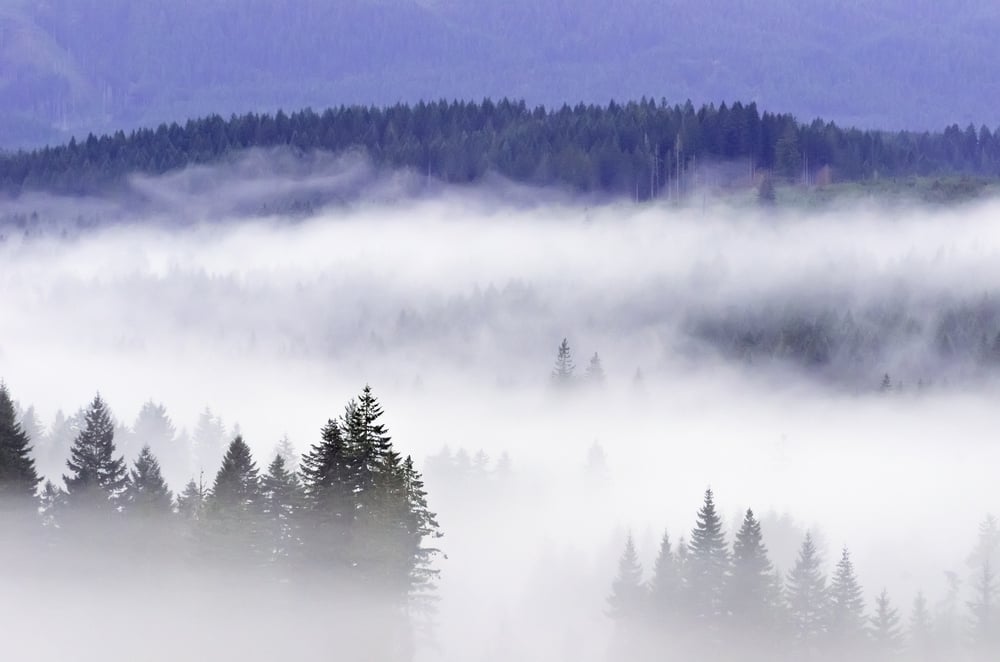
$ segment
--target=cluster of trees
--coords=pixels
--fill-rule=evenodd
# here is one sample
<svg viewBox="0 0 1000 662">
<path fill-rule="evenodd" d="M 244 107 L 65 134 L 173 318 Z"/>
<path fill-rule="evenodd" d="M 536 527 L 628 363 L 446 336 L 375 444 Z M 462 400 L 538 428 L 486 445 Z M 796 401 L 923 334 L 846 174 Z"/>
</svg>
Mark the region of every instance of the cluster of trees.
<svg viewBox="0 0 1000 662">
<path fill-rule="evenodd" d="M 431 564 L 437 552 L 431 542 L 440 535 L 434 513 L 429 509 L 421 475 L 410 457 L 401 457 L 381 420 L 383 410 L 369 387 L 348 403 L 341 417 L 327 421 L 319 439 L 301 459 L 301 467 L 290 466 L 280 451 L 262 472 L 241 435 L 231 439 L 211 486 L 192 479 L 176 497 L 165 481 L 158 460 L 147 444 L 142 447 L 130 467 L 117 449 L 114 423 L 107 406 L 99 395 L 90 403 L 70 451 L 61 485 L 47 480 L 39 492 L 40 477 L 31 452 L 31 439 L 18 420 L 8 389 L 0 385 L 0 508 L 5 517 L 26 529 L 26 540 L 40 535 L 67 549 L 102 540 L 130 540 L 147 555 L 164 553 L 230 568 L 268 572 L 283 582 L 304 575 L 312 582 L 321 577 L 388 598 L 403 611 L 427 601 L 437 572 Z"/>
<path fill-rule="evenodd" d="M 564 338 L 558 347 L 554 366 L 551 372 L 551 381 L 556 388 L 568 388 L 579 383 L 581 377 L 575 374 L 576 369 L 568 339 Z M 606 377 L 599 354 L 595 352 L 590 359 L 582 377 L 585 382 L 592 385 L 599 386 L 604 383 Z"/>
<path fill-rule="evenodd" d="M 236 151 L 254 147 L 286 146 L 300 152 L 362 150 L 380 167 L 407 167 L 448 182 L 475 182 L 491 171 L 525 184 L 565 186 L 579 192 L 597 192 L 646 199 L 678 195 L 702 185 L 754 185 L 768 173 L 787 181 L 821 182 L 921 175 L 965 174 L 991 177 L 1000 174 L 1000 129 L 951 126 L 939 133 L 861 131 L 842 128 L 831 122 L 799 123 L 792 115 L 759 111 L 755 104 L 672 105 L 646 98 L 622 104 L 563 106 L 557 109 L 530 108 L 522 101 L 436 102 L 386 107 L 342 106 L 319 113 L 308 110 L 291 113 L 232 115 L 228 120 L 217 115 L 157 127 L 69 141 L 66 145 L 0 156 L 0 189 L 11 194 L 34 189 L 76 194 L 93 192 L 122 182 L 131 173 L 158 174 L 190 165 L 215 162 Z M 700 168 L 724 163 L 736 166 Z"/>
<path fill-rule="evenodd" d="M 726 357 L 752 363 L 776 360 L 789 362 L 838 380 L 855 381 L 859 378 L 872 386 L 887 370 L 912 386 L 928 385 L 939 376 L 947 376 L 949 365 L 954 372 L 989 371 L 1000 365 L 1000 302 L 993 296 L 985 295 L 977 299 L 951 302 L 929 314 L 910 307 L 906 301 L 883 301 L 861 308 L 818 308 L 812 305 L 778 304 L 743 309 L 731 308 L 720 314 L 702 314 L 686 321 L 685 330 L 692 336 L 714 347 Z M 905 363 L 905 373 L 896 375 L 893 366 L 898 363 Z"/>
<path fill-rule="evenodd" d="M 833 660 L 856 659 L 889 660 L 893 659 L 952 660 L 966 653 L 994 660 L 1000 653 L 1000 582 L 995 575 L 1000 558 L 1000 525 L 990 516 L 981 525 L 978 547 L 968 561 L 973 570 L 972 595 L 964 612 L 960 603 L 958 579 L 952 575 L 950 593 L 933 611 L 922 593 L 916 594 L 907 624 L 883 588 L 869 610 L 848 549 L 844 547 L 831 579 L 824 574 L 822 560 L 810 534 L 806 533 L 793 568 L 785 577 L 771 564 L 759 519 L 748 509 L 732 544 L 727 543 L 712 491 L 708 489 L 689 539 L 673 544 L 665 532 L 649 580 L 645 580 L 633 539 L 629 535 L 608 602 L 608 615 L 616 621 L 615 659 L 661 659 L 665 654 L 694 655 L 694 659 L 814 659 Z"/>
</svg>

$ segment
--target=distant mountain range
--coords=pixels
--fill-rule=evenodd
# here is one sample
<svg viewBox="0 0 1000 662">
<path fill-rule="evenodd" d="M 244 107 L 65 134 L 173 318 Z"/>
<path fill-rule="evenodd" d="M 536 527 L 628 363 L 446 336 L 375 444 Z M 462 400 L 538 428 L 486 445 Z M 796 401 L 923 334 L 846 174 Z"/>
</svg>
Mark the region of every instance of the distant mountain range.
<svg viewBox="0 0 1000 662">
<path fill-rule="evenodd" d="M 220 113 L 450 98 L 515 98 L 546 106 L 647 97 L 675 102 L 752 101 L 808 119 L 820 115 L 844 125 L 890 128 L 939 129 L 951 124 L 1000 125 L 1000 78 L 994 71 L 1000 56 L 1000 4 L 992 0 L 841 0 L 832 3 L 813 0 L 515 0 L 493 3 L 463 0 L 6 0 L 0 8 L 0 148 L 64 141 L 70 136 Z"/>
</svg>

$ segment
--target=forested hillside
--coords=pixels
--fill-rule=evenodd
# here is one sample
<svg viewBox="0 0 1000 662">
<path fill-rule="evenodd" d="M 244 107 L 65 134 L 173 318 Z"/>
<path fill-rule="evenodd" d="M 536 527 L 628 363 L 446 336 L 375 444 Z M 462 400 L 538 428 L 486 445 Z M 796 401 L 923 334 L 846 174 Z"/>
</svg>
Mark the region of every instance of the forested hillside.
<svg viewBox="0 0 1000 662">
<path fill-rule="evenodd" d="M 75 136 L 199 115 L 359 103 L 386 104 L 432 98 L 518 97 L 531 104 L 598 103 L 646 95 L 696 101 L 743 99 L 785 109 L 807 119 L 819 115 L 863 127 L 920 128 L 995 121 L 1000 87 L 990 69 L 1000 54 L 994 35 L 1000 27 L 1000 11 L 991 0 L 959 0 L 947 4 L 918 0 L 819 2 L 724 0 L 696 3 L 679 0 L 620 0 L 612 4 L 590 0 L 514 0 L 496 5 L 464 0 L 364 0 L 272 2 L 261 0 L 179 0 L 167 3 L 144 0 L 8 0 L 0 10 L 0 145 L 9 147 L 59 141 Z"/>
<path fill-rule="evenodd" d="M 950 126 L 941 133 L 884 132 L 844 129 L 832 122 L 799 123 L 792 115 L 761 112 L 754 103 L 696 107 L 649 100 L 602 106 L 530 107 L 521 101 L 441 102 L 385 107 L 343 106 L 320 113 L 308 110 L 287 114 L 246 114 L 225 119 L 217 115 L 180 124 L 71 141 L 67 145 L 0 156 L 0 189 L 11 194 L 34 190 L 74 194 L 94 193 L 123 182 L 129 173 L 159 174 L 194 164 L 214 163 L 247 148 L 289 147 L 295 152 L 362 150 L 378 168 L 408 168 L 446 182 L 471 184 L 494 172 L 519 183 L 645 199 L 676 196 L 704 187 L 754 187 L 764 179 L 815 184 L 911 176 L 971 175 L 995 178 L 1000 172 L 1000 129 Z"/>
</svg>

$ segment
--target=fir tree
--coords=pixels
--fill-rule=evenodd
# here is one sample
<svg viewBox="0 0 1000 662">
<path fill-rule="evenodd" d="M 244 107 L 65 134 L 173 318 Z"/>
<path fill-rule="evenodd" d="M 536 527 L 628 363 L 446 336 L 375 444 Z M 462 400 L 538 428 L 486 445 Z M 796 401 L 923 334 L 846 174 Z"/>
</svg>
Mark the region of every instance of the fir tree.
<svg viewBox="0 0 1000 662">
<path fill-rule="evenodd" d="M 923 592 L 918 592 L 913 602 L 908 629 L 908 649 L 914 659 L 921 658 L 925 659 L 929 658 L 933 643 L 932 622 L 926 599 Z"/>
<path fill-rule="evenodd" d="M 299 539 L 296 518 L 303 499 L 301 484 L 296 474 L 287 469 L 284 456 L 276 454 L 261 482 L 263 513 L 268 531 L 271 557 L 275 559 L 288 558 Z"/>
<path fill-rule="evenodd" d="M 866 628 L 866 617 L 864 613 L 864 604 L 863 591 L 857 580 L 848 549 L 844 547 L 828 592 L 829 608 L 827 631 L 834 646 L 848 650 L 856 649 L 865 638 Z"/>
<path fill-rule="evenodd" d="M 5 384 L 0 383 L 0 510 L 11 507 L 21 511 L 35 507 L 34 499 L 40 478 L 37 472 L 31 453 L 31 440 L 19 422 L 12 399 Z"/>
<path fill-rule="evenodd" d="M 275 449 L 275 453 L 282 456 L 286 469 L 293 472 L 297 470 L 299 462 L 299 457 L 287 434 L 285 434 L 278 442 Z"/>
<path fill-rule="evenodd" d="M 43 526 L 51 528 L 58 526 L 58 511 L 65 506 L 66 492 L 47 479 L 45 482 L 41 492 L 40 507 L 40 512 Z"/>
<path fill-rule="evenodd" d="M 71 506 L 88 506 L 113 509 L 127 484 L 127 472 L 123 456 L 115 457 L 114 424 L 104 401 L 97 394 L 84 415 L 84 426 L 75 439 L 67 465 L 71 473 L 63 477 L 66 485 L 67 501 Z"/>
<path fill-rule="evenodd" d="M 441 538 L 441 534 L 435 513 L 430 510 L 422 477 L 415 467 L 411 456 L 407 456 L 403 464 L 404 485 L 407 502 L 407 546 L 410 580 L 410 593 L 418 608 L 427 609 L 438 572 L 432 565 L 434 557 L 441 552 L 436 546 L 430 546 L 424 543 Z"/>
<path fill-rule="evenodd" d="M 192 479 L 187 484 L 183 492 L 179 494 L 177 499 L 178 513 L 186 519 L 195 521 L 203 519 L 208 493 L 200 479 L 197 483 Z"/>
<path fill-rule="evenodd" d="M 141 450 L 139 455 L 129 473 L 129 478 L 122 499 L 126 512 L 137 515 L 146 516 L 165 515 L 171 513 L 173 508 L 173 496 L 162 476 L 159 463 L 147 444 Z"/>
<path fill-rule="evenodd" d="M 883 589 L 876 600 L 876 607 L 875 614 L 871 617 L 870 628 L 873 645 L 879 656 L 878 660 L 887 660 L 899 654 L 902 649 L 902 637 L 900 623 L 900 618 L 896 609 L 891 606 L 887 591 Z"/>
<path fill-rule="evenodd" d="M 771 611 L 773 607 L 772 582 L 773 567 L 768 558 L 768 552 L 763 540 L 760 522 L 754 515 L 751 509 L 748 509 L 733 546 L 732 570 L 727 582 L 726 603 L 734 624 L 739 628 L 760 631 L 773 622 Z"/>
<path fill-rule="evenodd" d="M 649 592 L 655 622 L 664 625 L 672 625 L 671 621 L 677 617 L 680 610 L 682 597 L 681 592 L 682 586 L 678 563 L 672 548 L 668 533 L 665 531 L 661 540 L 658 554 L 654 564 L 652 577 L 650 581 Z"/>
<path fill-rule="evenodd" d="M 972 618 L 972 641 L 979 649 L 992 651 L 1000 645 L 1000 609 L 997 604 L 1000 597 L 1000 586 L 995 569 L 1000 566 L 1000 526 L 994 516 L 990 515 L 981 523 L 976 548 L 967 561 L 973 569 L 972 585 L 974 593 L 973 598 L 968 604 Z"/>
<path fill-rule="evenodd" d="M 586 377 L 589 383 L 596 385 L 603 385 L 605 381 L 605 374 L 600 357 L 596 351 L 591 358 L 586 371 Z"/>
<path fill-rule="evenodd" d="M 551 374 L 552 381 L 556 385 L 562 387 L 566 386 L 572 382 L 575 368 L 573 361 L 568 339 L 564 338 L 558 348 L 556 362 Z"/>
<path fill-rule="evenodd" d="M 642 571 L 631 533 L 627 538 L 625 548 L 618 564 L 618 573 L 612 584 L 612 592 L 608 599 L 609 609 L 609 616 L 621 624 L 635 624 L 641 615 L 645 606 L 646 595 L 642 579 Z"/>
<path fill-rule="evenodd" d="M 262 499 L 258 468 L 252 457 L 250 449 L 241 436 L 237 436 L 230 444 L 206 501 L 206 519 L 211 525 L 213 550 L 224 559 L 244 557 L 255 560 L 265 553 L 260 540 Z"/>
<path fill-rule="evenodd" d="M 157 457 L 163 458 L 165 466 L 172 472 L 186 467 L 186 460 L 183 455 L 182 450 L 176 440 L 177 431 L 169 417 L 164 406 L 150 400 L 143 404 L 135 422 L 131 436 L 132 441 L 137 448 L 148 447 L 156 453 Z M 122 449 L 128 454 L 128 449 L 123 446 Z"/>
<path fill-rule="evenodd" d="M 224 441 L 226 433 L 225 427 L 221 419 L 215 416 L 208 407 L 200 414 L 192 436 L 192 440 L 195 463 L 195 468 L 199 471 L 215 472 L 221 462 L 224 451 Z"/>
<path fill-rule="evenodd" d="M 824 632 L 827 600 L 826 581 L 820 569 L 820 561 L 810 534 L 807 532 L 794 567 L 788 576 L 787 595 L 787 604 L 789 623 L 793 637 L 800 647 L 810 650 L 817 645 Z"/>
<path fill-rule="evenodd" d="M 729 567 L 729 556 L 722 528 L 722 521 L 716 511 L 712 489 L 706 489 L 703 505 L 699 511 L 695 528 L 692 530 L 687 561 L 687 606 L 695 620 L 703 624 L 717 622 L 724 612 L 723 595 Z"/>
</svg>

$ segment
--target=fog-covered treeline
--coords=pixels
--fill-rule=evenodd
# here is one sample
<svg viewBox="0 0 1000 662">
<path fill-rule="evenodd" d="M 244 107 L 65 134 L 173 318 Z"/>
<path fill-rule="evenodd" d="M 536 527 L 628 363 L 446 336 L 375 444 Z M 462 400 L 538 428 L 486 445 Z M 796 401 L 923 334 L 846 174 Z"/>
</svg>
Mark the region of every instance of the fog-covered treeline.
<svg viewBox="0 0 1000 662">
<path fill-rule="evenodd" d="M 931 604 L 920 590 L 909 608 L 895 604 L 883 587 L 862 587 L 847 546 L 843 547 L 830 576 L 811 534 L 806 533 L 793 566 L 783 570 L 772 565 L 761 523 L 749 508 L 732 542 L 728 540 L 710 488 L 689 537 L 674 540 L 664 532 L 651 572 L 644 573 L 632 535 L 628 535 L 606 610 L 617 626 L 611 659 L 788 660 L 993 660 L 1000 652 L 1000 583 L 995 576 L 1000 558 L 1000 525 L 991 515 L 981 523 L 977 545 L 966 561 L 967 579 L 949 572 L 949 591 L 937 604 Z"/>
<path fill-rule="evenodd" d="M 345 595 L 355 593 L 378 605 L 384 619 L 384 639 L 372 647 L 390 660 L 412 655 L 411 616 L 420 624 L 433 600 L 435 540 L 440 535 L 434 513 L 430 511 L 421 476 L 410 457 L 403 457 L 395 448 L 381 419 L 383 410 L 369 387 L 348 403 L 342 415 L 328 421 L 298 467 L 287 462 L 287 444 L 262 468 L 241 435 L 229 442 L 213 480 L 196 477 L 175 493 L 168 485 L 150 443 L 145 443 L 128 462 L 118 449 L 114 419 L 102 397 L 96 396 L 79 419 L 61 481 L 42 480 L 33 458 L 30 435 L 21 424 L 6 386 L 0 386 L 0 512 L 11 543 L 5 552 L 16 558 L 41 550 L 53 568 L 78 567 L 82 573 L 104 573 L 110 578 L 132 578 L 132 573 L 158 569 L 171 575 L 183 568 L 267 586 L 326 586 Z M 344 598 L 334 593 L 331 602 L 343 607 Z"/>
<path fill-rule="evenodd" d="M 803 124 L 791 115 L 758 110 L 756 104 L 674 105 L 649 99 L 624 103 L 530 108 L 522 101 L 436 102 L 386 107 L 341 106 L 318 113 L 308 109 L 292 113 L 234 115 L 228 119 L 216 115 L 147 129 L 74 139 L 66 145 L 0 156 L 0 189 L 10 193 L 37 190 L 76 194 L 100 191 L 136 173 L 155 174 L 223 159 L 234 152 L 254 147 L 290 146 L 302 152 L 361 149 L 381 168 L 407 167 L 448 182 L 475 183 L 492 171 L 522 184 L 563 186 L 579 192 L 597 192 L 646 199 L 675 196 L 705 185 L 754 184 L 759 170 L 789 181 L 824 182 L 918 175 L 964 174 L 994 176 L 1000 171 L 1000 141 L 989 127 L 949 127 L 938 133 L 897 132 L 846 129 L 819 119 Z M 697 166 L 730 161 L 735 167 L 702 173 Z"/>
</svg>

